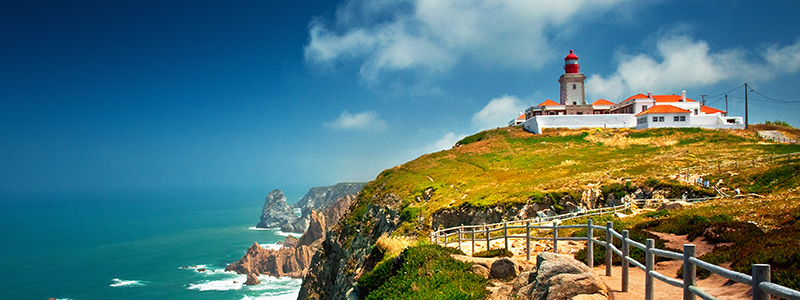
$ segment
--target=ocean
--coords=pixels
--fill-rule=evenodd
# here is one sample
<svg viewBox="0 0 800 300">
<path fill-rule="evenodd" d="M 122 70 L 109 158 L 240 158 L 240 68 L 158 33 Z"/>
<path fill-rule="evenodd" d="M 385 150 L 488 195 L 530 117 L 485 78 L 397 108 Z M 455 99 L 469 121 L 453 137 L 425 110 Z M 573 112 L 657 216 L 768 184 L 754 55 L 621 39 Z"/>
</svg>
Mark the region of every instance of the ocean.
<svg viewBox="0 0 800 300">
<path fill-rule="evenodd" d="M 160 194 L 5 198 L 0 203 L 0 228 L 3 242 L 0 246 L 0 299 L 239 299 L 296 299 L 301 280 L 260 276 L 261 285 L 243 286 L 246 276 L 223 271 L 227 265 L 238 260 L 255 241 L 266 247 L 280 247 L 275 244 L 286 236 L 275 229 L 259 230 L 253 227 L 259 220 L 264 195 L 227 195 L 223 193 L 196 194 L 190 195 L 170 195 Z"/>
</svg>

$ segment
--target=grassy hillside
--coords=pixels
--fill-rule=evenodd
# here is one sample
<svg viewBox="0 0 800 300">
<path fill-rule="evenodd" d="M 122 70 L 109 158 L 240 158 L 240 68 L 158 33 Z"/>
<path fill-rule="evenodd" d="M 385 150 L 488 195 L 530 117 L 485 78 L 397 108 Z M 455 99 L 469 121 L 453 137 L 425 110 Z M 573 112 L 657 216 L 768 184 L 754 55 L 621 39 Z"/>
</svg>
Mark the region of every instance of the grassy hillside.
<svg viewBox="0 0 800 300">
<path fill-rule="evenodd" d="M 313 272 L 337 270 L 309 284 L 313 293 L 343 293 L 342 285 L 325 285 L 326 281 L 360 282 L 364 297 L 406 292 L 410 288 L 422 295 L 438 288 L 416 284 L 419 274 L 402 269 L 397 263 L 426 251 L 441 251 L 426 246 L 427 233 L 431 230 L 433 216 L 443 210 L 480 211 L 507 207 L 549 199 L 557 210 L 563 199 L 580 201 L 589 190 L 600 194 L 599 199 L 624 196 L 642 188 L 668 190 L 667 197 L 678 197 L 685 193 L 700 195 L 714 193 L 711 189 L 699 189 L 674 180 L 680 168 L 698 165 L 724 163 L 800 151 L 800 146 L 775 144 L 758 138 L 755 131 L 733 130 L 676 129 L 672 128 L 640 130 L 619 129 L 553 130 L 537 135 L 526 132 L 517 126 L 484 131 L 463 139 L 452 149 L 424 155 L 405 164 L 383 171 L 376 179 L 365 186 L 349 215 L 338 224 L 332 237 L 323 248 L 321 267 Z M 644 230 L 664 231 L 694 229 L 691 234 L 705 234 L 701 227 L 740 226 L 742 234 L 730 234 L 721 229 L 717 234 L 737 245 L 752 244 L 755 238 L 790 225 L 798 229 L 795 214 L 799 215 L 797 168 L 765 167 L 746 172 L 737 170 L 720 174 L 703 174 L 714 182 L 721 180 L 731 188 L 739 186 L 742 190 L 770 194 L 777 202 L 743 205 L 727 202 L 713 202 L 696 207 L 696 212 L 644 215 L 616 222 L 628 228 L 637 228 L 642 236 L 649 236 Z M 387 234 L 392 237 L 416 236 L 420 242 L 399 256 L 384 250 L 376 241 Z M 427 276 L 434 272 L 453 271 L 453 278 L 464 278 L 465 282 L 453 283 L 467 286 L 477 283 L 465 273 L 467 266 L 445 261 L 420 265 L 426 268 Z M 773 257 L 782 270 L 798 270 L 784 260 L 796 258 L 793 253 L 775 253 Z M 757 211 L 758 205 L 770 205 L 770 214 Z M 785 212 L 791 212 L 791 220 L 778 221 Z M 759 224 L 756 231 L 746 225 L 749 221 Z M 724 261 L 731 256 L 722 255 L 714 261 Z M 747 261 L 758 261 L 758 257 L 748 255 Z M 743 250 L 731 247 L 726 253 Z M 459 295 L 460 289 L 447 294 Z M 747 263 L 734 263 L 734 268 Z M 480 299 L 481 295 L 466 297 Z"/>
<path fill-rule="evenodd" d="M 679 168 L 698 164 L 721 163 L 755 158 L 768 155 L 800 151 L 800 146 L 765 143 L 752 131 L 708 130 L 692 128 L 681 129 L 671 128 L 642 130 L 638 131 L 622 129 L 606 130 L 553 130 L 537 136 L 517 127 L 511 127 L 484 131 L 465 138 L 455 148 L 422 156 L 405 164 L 384 171 L 362 191 L 368 197 L 390 192 L 402 199 L 405 220 L 424 218 L 439 210 L 466 205 L 481 207 L 512 203 L 524 203 L 550 192 L 572 193 L 573 198 L 580 196 L 575 193 L 590 186 L 611 186 L 624 180 L 641 183 L 654 178 L 669 181 L 670 176 L 678 173 Z"/>
</svg>

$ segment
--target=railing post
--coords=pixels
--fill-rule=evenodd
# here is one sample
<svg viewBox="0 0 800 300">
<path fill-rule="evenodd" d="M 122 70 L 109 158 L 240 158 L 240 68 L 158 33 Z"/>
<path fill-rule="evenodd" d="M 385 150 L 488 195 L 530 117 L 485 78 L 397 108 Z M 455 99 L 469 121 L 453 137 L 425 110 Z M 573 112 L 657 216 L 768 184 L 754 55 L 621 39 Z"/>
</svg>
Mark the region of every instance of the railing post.
<svg viewBox="0 0 800 300">
<path fill-rule="evenodd" d="M 683 247 L 683 297 L 684 300 L 695 300 L 695 295 L 689 290 L 690 286 L 694 286 L 696 282 L 696 266 L 690 262 L 690 258 L 695 257 L 696 253 L 696 249 L 694 244 L 684 244 Z"/>
<path fill-rule="evenodd" d="M 472 245 L 471 249 L 471 253 L 474 254 L 475 252 L 475 227 L 471 227 L 471 247 Z"/>
<path fill-rule="evenodd" d="M 613 236 L 611 232 L 613 228 L 613 223 L 609 220 L 606 225 L 606 251 L 605 256 L 606 276 L 612 276 L 612 261 L 613 257 L 612 256 L 613 252 L 610 246 L 613 245 Z"/>
<path fill-rule="evenodd" d="M 530 221 L 526 221 L 526 260 L 530 260 L 531 251 L 530 242 Z"/>
<path fill-rule="evenodd" d="M 462 249 L 462 240 L 463 224 L 459 227 L 458 232 L 458 248 L 460 252 Z"/>
<path fill-rule="evenodd" d="M 651 276 L 649 272 L 654 270 L 654 256 L 651 251 L 654 246 L 654 239 L 646 239 L 645 262 L 646 262 L 645 266 L 646 268 L 645 273 L 645 300 L 654 300 L 654 285 L 652 274 Z"/>
<path fill-rule="evenodd" d="M 558 254 L 557 244 L 558 230 L 556 222 L 556 220 L 553 220 L 552 225 L 553 223 L 553 230 L 552 228 L 553 238 L 553 252 L 556 254 Z"/>
<path fill-rule="evenodd" d="M 769 300 L 770 298 L 769 294 L 761 289 L 758 285 L 762 282 L 771 282 L 771 276 L 770 265 L 766 264 L 753 264 L 752 267 L 752 288 L 753 300 Z"/>
<path fill-rule="evenodd" d="M 504 221 L 504 225 L 503 223 L 504 229 L 504 237 L 505 249 L 508 250 L 509 250 L 508 234 L 508 230 L 507 221 Z"/>
<path fill-rule="evenodd" d="M 486 251 L 487 251 L 491 250 L 490 243 L 490 233 L 488 228 L 485 223 L 483 226 L 486 234 Z"/>
<path fill-rule="evenodd" d="M 629 263 L 626 259 L 629 255 L 629 245 L 627 241 L 629 237 L 629 230 L 623 230 L 621 234 L 622 236 L 621 246 L 622 256 L 623 254 L 622 261 L 621 279 L 622 287 L 621 285 L 622 292 L 628 292 L 629 282 Z"/>
<path fill-rule="evenodd" d="M 593 231 L 592 227 L 593 225 L 593 221 L 592 219 L 588 219 L 587 224 L 587 242 L 586 246 L 587 252 L 587 265 L 589 268 L 593 268 L 594 261 L 593 258 Z"/>
</svg>

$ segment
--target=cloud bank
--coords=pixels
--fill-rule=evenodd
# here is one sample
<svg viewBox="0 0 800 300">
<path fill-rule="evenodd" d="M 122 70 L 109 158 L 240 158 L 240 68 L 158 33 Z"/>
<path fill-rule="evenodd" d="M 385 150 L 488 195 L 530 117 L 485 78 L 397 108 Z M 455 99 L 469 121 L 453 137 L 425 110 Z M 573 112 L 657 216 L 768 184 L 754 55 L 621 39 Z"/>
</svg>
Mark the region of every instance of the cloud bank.
<svg viewBox="0 0 800 300">
<path fill-rule="evenodd" d="M 680 90 L 711 85 L 728 81 L 749 82 L 771 79 L 778 75 L 797 72 L 800 67 L 800 40 L 789 46 L 779 47 L 775 45 L 759 49 L 760 60 L 748 59 L 750 52 L 740 49 L 725 49 L 714 53 L 706 41 L 692 39 L 685 35 L 673 35 L 660 38 L 657 43 L 655 54 L 618 54 L 617 70 L 609 76 L 591 74 L 586 81 L 587 100 L 600 98 L 615 99 L 619 96 L 624 98 L 630 95 L 652 91 L 659 93 L 678 93 Z"/>
<path fill-rule="evenodd" d="M 341 113 L 339 118 L 331 122 L 327 122 L 322 125 L 333 129 L 342 130 L 375 131 L 383 131 L 386 127 L 386 122 L 380 119 L 376 111 L 367 111 L 356 114 L 351 114 L 346 110 Z"/>
<path fill-rule="evenodd" d="M 521 100 L 514 96 L 506 95 L 501 97 L 492 99 L 485 107 L 473 115 L 472 120 L 473 125 L 477 126 L 481 130 L 505 126 L 509 124 L 507 122 L 518 116 L 518 112 L 523 112 L 527 108 Z"/>
<path fill-rule="evenodd" d="M 555 56 L 551 44 L 552 32 L 560 31 L 569 26 L 576 26 L 578 21 L 592 20 L 630 0 L 582 0 L 566 1 L 532 0 L 528 1 L 510 0 L 481 1 L 447 0 L 349 0 L 339 7 L 334 22 L 329 23 L 319 17 L 309 24 L 309 43 L 303 47 L 306 61 L 318 65 L 334 65 L 338 62 L 355 62 L 360 65 L 360 76 L 369 81 L 378 81 L 382 73 L 406 70 L 412 70 L 435 74 L 449 70 L 461 61 L 468 59 L 482 64 L 512 68 L 538 68 Z"/>
</svg>

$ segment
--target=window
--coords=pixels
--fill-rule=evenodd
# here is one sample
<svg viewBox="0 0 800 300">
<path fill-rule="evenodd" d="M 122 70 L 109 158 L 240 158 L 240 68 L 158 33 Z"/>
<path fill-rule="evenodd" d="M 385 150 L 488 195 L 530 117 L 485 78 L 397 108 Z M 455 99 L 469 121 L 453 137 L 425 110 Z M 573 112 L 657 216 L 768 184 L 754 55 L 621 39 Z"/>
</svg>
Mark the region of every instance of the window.
<svg viewBox="0 0 800 300">
<path fill-rule="evenodd" d="M 686 121 L 686 116 L 680 116 L 679 121 L 683 122 Z"/>
<path fill-rule="evenodd" d="M 577 102 L 573 101 L 572 104 L 573 105 L 577 105 Z"/>
<path fill-rule="evenodd" d="M 577 115 L 581 115 L 584 113 L 582 112 L 577 112 Z"/>
<path fill-rule="evenodd" d="M 646 105 L 642 105 L 642 111 L 644 111 L 648 109 L 648 106 Z"/>
<path fill-rule="evenodd" d="M 572 87 L 573 90 L 576 90 L 576 84 L 573 84 Z"/>
<path fill-rule="evenodd" d="M 652 122 L 664 122 L 665 118 L 662 116 L 653 116 L 652 118 Z"/>
</svg>

